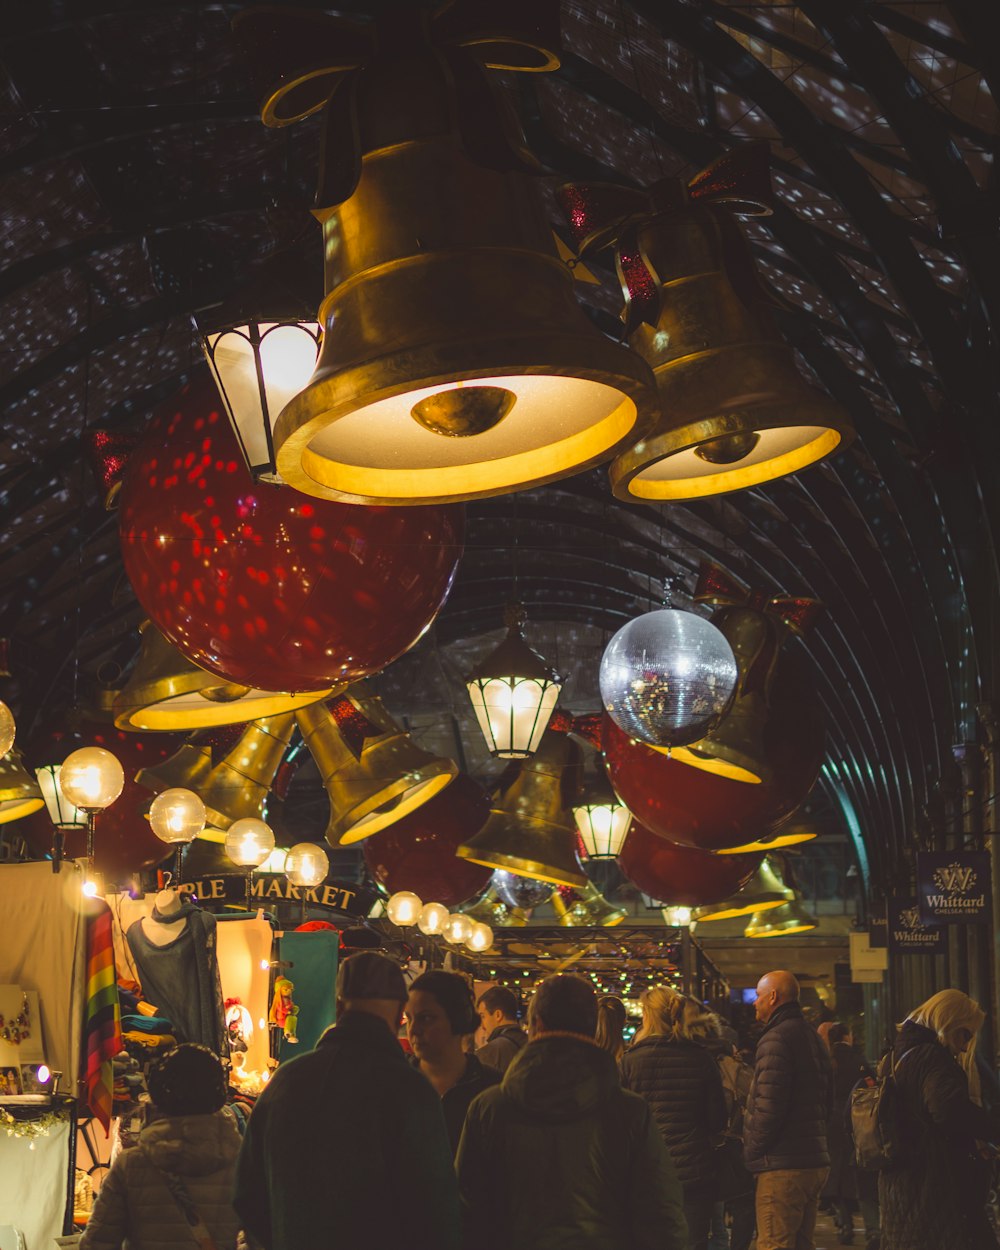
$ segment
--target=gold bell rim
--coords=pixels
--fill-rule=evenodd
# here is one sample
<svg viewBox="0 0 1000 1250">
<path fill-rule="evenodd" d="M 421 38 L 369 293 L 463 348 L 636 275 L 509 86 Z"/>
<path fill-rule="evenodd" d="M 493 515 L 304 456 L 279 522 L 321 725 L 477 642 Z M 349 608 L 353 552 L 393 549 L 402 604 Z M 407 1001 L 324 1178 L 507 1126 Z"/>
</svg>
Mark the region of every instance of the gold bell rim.
<svg viewBox="0 0 1000 1250">
<path fill-rule="evenodd" d="M 205 686 L 202 682 L 198 688 L 167 693 L 165 697 L 159 697 L 155 688 L 147 692 L 137 691 L 134 697 L 140 698 L 144 695 L 151 700 L 117 711 L 114 722 L 116 727 L 125 731 L 180 731 L 214 727 L 263 719 L 292 712 L 330 697 L 334 689 L 291 694 L 253 690 L 235 701 L 220 703 L 207 699 L 199 691 Z"/>
<path fill-rule="evenodd" d="M 766 779 L 762 772 L 755 771 L 754 762 L 749 757 L 737 752 L 728 752 L 715 755 L 702 755 L 694 750 L 695 744 L 685 747 L 676 747 L 671 749 L 670 758 L 705 772 L 745 784 L 760 784 Z"/>
<path fill-rule="evenodd" d="M 720 466 L 714 471 L 686 477 L 652 476 L 654 470 L 701 445 L 735 431 L 720 431 L 714 418 L 650 436 L 614 459 L 610 469 L 612 493 L 621 500 L 683 501 L 752 488 L 799 471 L 823 459 L 851 441 L 854 432 L 847 423 L 832 417 L 822 424 L 806 424 L 797 419 L 784 423 L 772 420 L 754 430 L 764 440 L 767 435 L 797 429 L 810 433 L 793 447 L 774 455 L 765 455 L 748 465 Z"/>
<path fill-rule="evenodd" d="M 539 862 L 500 852 L 480 851 L 463 844 L 456 851 L 457 856 L 486 867 L 506 869 L 520 876 L 553 884 L 574 887 L 585 886 L 589 880 L 582 871 L 578 874 L 551 868 Z"/>
<path fill-rule="evenodd" d="M 754 940 L 767 939 L 794 935 L 799 933 L 811 931 L 818 927 L 818 922 L 806 922 L 797 921 L 793 927 L 787 927 L 779 929 L 751 930 L 751 925 L 747 926 L 745 936 Z"/>
<path fill-rule="evenodd" d="M 737 847 L 717 850 L 714 854 L 723 855 L 730 855 L 761 852 L 768 853 L 772 851 L 801 844 L 816 838 L 818 834 L 814 831 L 797 830 L 784 834 L 778 834 L 774 838 L 755 840 Z"/>
<path fill-rule="evenodd" d="M 336 822 L 339 826 L 350 820 L 349 826 L 330 845 L 343 846 L 355 844 L 390 826 L 427 802 L 447 786 L 457 775 L 458 769 L 454 762 L 441 759 L 427 766 L 427 775 L 402 778 L 338 817 Z M 452 769 L 441 769 L 441 763 L 451 763 Z M 388 811 L 381 810 L 391 804 Z"/>
<path fill-rule="evenodd" d="M 37 796 L 28 796 L 20 799 L 16 798 L 0 799 L 0 824 L 8 823 L 32 814 L 44 807 L 44 800 Z"/>
<path fill-rule="evenodd" d="M 719 909 L 710 905 L 703 908 L 694 909 L 692 920 L 698 923 L 706 923 L 737 918 L 778 907 L 790 901 L 785 897 L 777 897 L 764 900 L 757 899 L 742 906 L 731 906 Z M 705 911 L 710 914 L 704 915 L 700 913 Z"/>
</svg>

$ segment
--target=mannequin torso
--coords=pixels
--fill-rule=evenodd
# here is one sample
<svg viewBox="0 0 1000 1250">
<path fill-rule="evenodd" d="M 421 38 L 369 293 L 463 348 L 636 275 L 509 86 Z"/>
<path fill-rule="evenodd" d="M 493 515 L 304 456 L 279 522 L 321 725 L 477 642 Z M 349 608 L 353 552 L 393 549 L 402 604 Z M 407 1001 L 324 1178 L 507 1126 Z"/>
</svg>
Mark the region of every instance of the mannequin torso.
<svg viewBox="0 0 1000 1250">
<path fill-rule="evenodd" d="M 151 943 L 158 946 L 164 946 L 178 938 L 187 928 L 187 916 L 180 917 L 182 906 L 182 897 L 177 889 L 169 888 L 158 892 L 154 901 L 155 915 L 149 915 L 141 920 L 142 932 Z"/>
</svg>

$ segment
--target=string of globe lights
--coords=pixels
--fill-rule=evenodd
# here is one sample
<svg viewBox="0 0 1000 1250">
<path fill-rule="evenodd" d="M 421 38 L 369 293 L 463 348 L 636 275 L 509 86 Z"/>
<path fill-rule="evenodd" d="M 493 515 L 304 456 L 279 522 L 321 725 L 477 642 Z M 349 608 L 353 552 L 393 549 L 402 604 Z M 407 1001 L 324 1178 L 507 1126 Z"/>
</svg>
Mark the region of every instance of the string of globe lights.
<svg viewBox="0 0 1000 1250">
<path fill-rule="evenodd" d="M 483 954 L 493 948 L 494 932 L 490 925 L 473 919 L 461 912 L 451 912 L 442 904 L 435 902 L 424 903 L 413 891 L 398 891 L 388 898 L 385 905 L 386 915 L 393 924 L 404 930 L 414 925 L 427 937 L 439 936 L 450 945 L 457 947 L 464 946 L 474 954 Z"/>
</svg>

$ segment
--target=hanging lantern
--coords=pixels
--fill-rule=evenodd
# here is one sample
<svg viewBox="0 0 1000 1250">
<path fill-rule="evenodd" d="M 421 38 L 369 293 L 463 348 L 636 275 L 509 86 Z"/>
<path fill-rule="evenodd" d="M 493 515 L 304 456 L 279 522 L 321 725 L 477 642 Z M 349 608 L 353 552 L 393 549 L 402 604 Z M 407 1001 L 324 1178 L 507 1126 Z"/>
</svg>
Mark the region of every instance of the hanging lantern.
<svg viewBox="0 0 1000 1250">
<path fill-rule="evenodd" d="M 517 604 L 507 606 L 504 619 L 509 632 L 501 645 L 481 662 L 467 680 L 467 689 L 488 748 L 493 756 L 501 758 L 528 758 L 536 749 L 556 704 L 561 686 L 561 679 L 542 657 L 526 643 L 522 631 L 526 618 L 523 606 Z"/>
<path fill-rule="evenodd" d="M 553 887 L 551 882 L 523 876 L 501 869 L 494 871 L 492 878 L 492 889 L 506 907 L 522 912 L 527 912 L 548 902 L 553 894 Z"/>
<path fill-rule="evenodd" d="M 655 430 L 619 455 L 610 468 L 613 492 L 622 500 L 686 500 L 753 487 L 805 468 L 848 444 L 854 436 L 849 415 L 826 395 L 805 383 L 796 367 L 793 353 L 773 322 L 773 300 L 758 276 L 750 248 L 732 213 L 764 215 L 770 212 L 769 149 L 765 141 L 729 153 L 686 184 L 665 178 L 644 192 L 622 187 L 581 185 L 562 189 L 561 199 L 581 254 L 615 240 L 617 266 L 626 300 L 625 323 L 630 345 L 653 367 L 663 415 Z"/>
<path fill-rule="evenodd" d="M 615 859 L 619 854 L 631 821 L 631 814 L 615 793 L 608 779 L 605 767 L 599 756 L 595 756 L 594 775 L 586 780 L 574 806 L 573 813 L 588 859 Z"/>
<path fill-rule="evenodd" d="M 240 867 L 252 869 L 260 867 L 275 848 L 275 840 L 273 832 L 267 823 L 257 818 L 247 817 L 233 822 L 229 827 L 225 841 L 226 853 L 233 863 Z"/>
<path fill-rule="evenodd" d="M 365 862 L 377 883 L 390 894 L 404 888 L 411 888 L 422 897 L 455 906 L 480 893 L 489 880 L 490 869 L 456 856 L 456 847 L 482 829 L 490 813 L 490 798 L 480 784 L 465 774 L 461 774 L 431 799 L 381 831 L 365 839 L 362 845 Z"/>
<path fill-rule="evenodd" d="M 8 823 L 22 818 L 40 810 L 46 804 L 38 784 L 25 770 L 21 753 L 12 745 L 0 760 L 0 824 Z M 85 817 L 81 812 L 80 821 L 85 825 Z"/>
<path fill-rule="evenodd" d="M 197 733 L 169 759 L 138 773 L 137 782 L 156 792 L 169 787 L 189 788 L 198 794 L 205 807 L 208 836 L 220 840 L 219 833 L 228 830 L 234 821 L 249 819 L 261 820 L 275 778 L 295 730 L 294 716 L 290 712 L 237 726 L 227 726 Z"/>
<path fill-rule="evenodd" d="M 628 915 L 627 910 L 616 907 L 609 903 L 593 883 L 589 882 L 583 888 L 557 887 L 550 898 L 560 925 L 567 927 L 612 927 L 622 922 Z"/>
<path fill-rule="evenodd" d="M 320 703 L 296 713 L 299 728 L 316 764 L 330 799 L 330 817 L 325 836 L 330 845 L 349 845 L 382 830 L 431 799 L 457 775 L 458 767 L 452 760 L 434 756 L 418 747 L 409 734 L 398 726 L 379 699 L 362 683 L 358 683 L 328 706 Z"/>
<path fill-rule="evenodd" d="M 325 881 L 329 872 L 329 859 L 324 849 L 315 843 L 305 842 L 294 845 L 286 854 L 284 869 L 287 880 L 296 887 L 312 888 Z"/>
<path fill-rule="evenodd" d="M 690 612 L 661 609 L 633 619 L 613 636 L 603 654 L 600 669 L 600 688 L 605 710 L 625 733 L 650 745 L 671 747 L 699 739 L 723 716 L 731 702 L 738 674 L 735 658 L 727 640 L 709 621 Z"/>
<path fill-rule="evenodd" d="M 771 909 L 752 913 L 744 933 L 744 937 L 753 939 L 788 936 L 817 928 L 818 920 L 804 909 L 800 899 L 796 898 Z"/>
<path fill-rule="evenodd" d="M 555 884 L 582 886 L 588 882 L 575 855 L 576 833 L 571 812 L 572 799 L 579 787 L 582 751 L 566 734 L 549 731 L 544 735 L 534 756 L 508 767 L 499 780 L 489 819 L 479 833 L 458 847 L 457 854 L 472 861 Z"/>
<path fill-rule="evenodd" d="M 330 695 L 330 689 L 289 694 L 262 690 L 223 681 L 218 676 L 194 665 L 177 650 L 149 620 L 140 625 L 141 651 L 127 682 L 115 698 L 113 706 L 116 727 L 126 730 L 191 730 L 244 722 L 295 710 Z"/>
<path fill-rule="evenodd" d="M 531 172 L 538 166 L 520 147 L 513 113 L 491 84 L 489 69 L 547 71 L 558 67 L 558 4 L 537 0 L 527 21 L 504 12 L 479 23 L 473 6 L 446 6 L 435 12 L 397 6 L 364 28 L 318 13 L 248 11 L 234 22 L 268 90 L 261 115 L 266 124 L 281 127 L 323 109 L 325 146 L 315 212 L 323 227 L 327 295 L 318 317 L 325 331 L 318 367 L 308 386 L 283 411 L 274 430 L 279 473 L 304 493 L 353 502 L 402 504 L 469 499 L 505 493 L 577 473 L 604 458 L 649 423 L 648 371 L 642 361 L 596 331 L 575 298 L 571 272 L 556 253 Z"/>
<path fill-rule="evenodd" d="M 739 856 L 719 857 L 707 852 L 670 843 L 652 833 L 634 818 L 618 860 L 623 874 L 644 893 L 660 903 L 696 907 L 726 897 L 750 879 L 760 862 L 760 856 Z"/>
<path fill-rule="evenodd" d="M 770 909 L 794 900 L 795 891 L 785 883 L 778 861 L 766 856 L 749 880 L 721 900 L 696 908 L 692 916 L 693 922 L 702 923 L 730 919 Z M 728 857 L 724 862 L 731 862 L 733 857 Z"/>
<path fill-rule="evenodd" d="M 253 479 L 279 484 L 282 480 L 276 471 L 273 441 L 273 427 L 278 415 L 291 398 L 306 385 L 316 365 L 322 330 L 317 322 L 304 320 L 270 321 L 252 321 L 233 325 L 202 336 L 202 345 L 238 442 L 243 459 Z"/>
<path fill-rule="evenodd" d="M 175 845 L 188 845 L 204 830 L 206 818 L 205 806 L 199 796 L 192 791 L 181 788 L 167 789 L 155 797 L 150 806 L 148 817 L 152 829 L 163 842 Z"/>
<path fill-rule="evenodd" d="M 690 926 L 692 919 L 692 908 L 678 905 L 669 905 L 662 908 L 662 914 L 664 923 L 671 927 L 686 928 Z"/>
</svg>

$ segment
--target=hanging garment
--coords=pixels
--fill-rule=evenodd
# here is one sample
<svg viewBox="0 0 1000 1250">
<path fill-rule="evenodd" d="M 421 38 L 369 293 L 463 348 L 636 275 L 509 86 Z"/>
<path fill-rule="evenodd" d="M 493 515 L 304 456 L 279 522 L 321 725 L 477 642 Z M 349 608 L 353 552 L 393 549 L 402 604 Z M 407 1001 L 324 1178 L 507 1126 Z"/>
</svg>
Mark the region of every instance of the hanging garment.
<svg viewBox="0 0 1000 1250">
<path fill-rule="evenodd" d="M 142 921 L 137 921 L 128 928 L 126 939 L 139 975 L 144 997 L 157 1005 L 161 1013 L 173 1022 L 173 1032 L 179 1042 L 193 1042 L 203 1044 L 222 1057 L 228 1055 L 225 1033 L 224 1012 L 216 948 L 216 922 L 214 916 L 186 904 L 182 909 L 186 923 L 182 924 L 178 936 L 164 945 L 157 945 L 145 935 Z"/>
</svg>

